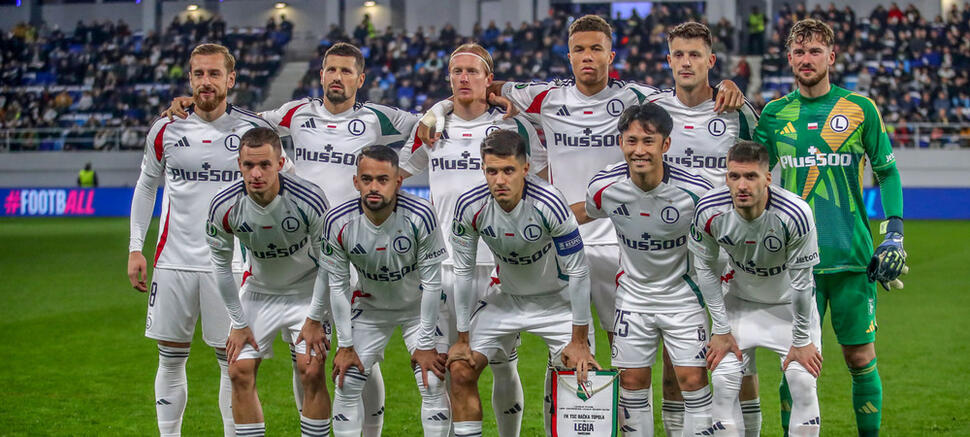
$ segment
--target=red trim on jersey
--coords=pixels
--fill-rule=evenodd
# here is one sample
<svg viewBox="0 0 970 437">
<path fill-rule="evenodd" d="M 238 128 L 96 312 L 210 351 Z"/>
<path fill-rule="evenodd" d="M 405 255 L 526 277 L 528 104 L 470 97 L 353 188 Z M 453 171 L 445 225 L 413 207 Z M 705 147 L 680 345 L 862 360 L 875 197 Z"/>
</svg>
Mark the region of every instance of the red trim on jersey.
<svg viewBox="0 0 970 437">
<path fill-rule="evenodd" d="M 606 189 L 615 183 L 617 181 L 614 181 L 605 186 L 596 192 L 593 197 L 594 203 L 595 204 L 597 209 L 602 209 L 602 194 L 605 190 Z"/>
<path fill-rule="evenodd" d="M 615 282 L 617 289 L 619 286 L 619 280 L 621 276 L 625 274 L 625 273 L 626 272 L 621 270 L 615 277 Z"/>
<path fill-rule="evenodd" d="M 704 231 L 713 237 L 712 232 L 711 234 L 710 227 L 712 222 L 714 218 L 722 214 L 723 213 L 717 213 L 710 217 L 705 224 L 705 226 Z"/>
<path fill-rule="evenodd" d="M 720 277 L 721 281 L 726 283 L 733 279 L 734 278 L 735 270 L 732 269 L 732 270 L 725 275 L 724 275 Z"/>
<path fill-rule="evenodd" d="M 496 275 L 495 276 L 491 276 L 491 281 L 489 285 L 489 286 L 501 284 L 500 280 L 498 276 L 500 266 L 496 265 L 496 267 L 495 271 Z"/>
<path fill-rule="evenodd" d="M 246 280 L 252 275 L 251 271 L 252 267 L 250 267 L 250 269 L 246 271 L 243 272 L 242 279 L 240 286 L 241 287 L 245 284 Z"/>
<path fill-rule="evenodd" d="M 159 161 L 162 159 L 164 151 L 164 146 L 163 139 L 165 130 L 169 124 L 174 123 L 174 120 L 168 122 L 164 124 L 156 136 L 154 140 L 154 146 L 156 159 Z"/>
<path fill-rule="evenodd" d="M 351 304 L 353 305 L 357 298 L 369 298 L 373 296 L 369 293 L 365 293 L 361 290 L 354 290 L 352 294 Z"/>
<path fill-rule="evenodd" d="M 530 113 L 536 113 L 536 114 L 540 113 L 542 103 L 547 94 L 551 90 L 545 90 L 537 95 L 525 112 Z"/>
<path fill-rule="evenodd" d="M 483 205 L 482 208 L 473 215 L 472 225 L 474 230 L 478 231 L 477 224 L 477 219 L 479 215 L 484 209 L 485 205 Z"/>
<path fill-rule="evenodd" d="M 289 128 L 291 126 L 292 118 L 296 111 L 301 107 L 309 103 L 303 103 L 291 109 L 286 113 L 279 124 L 280 126 Z"/>
<path fill-rule="evenodd" d="M 415 133 L 414 140 L 414 144 L 413 144 L 411 152 L 413 153 L 417 151 L 423 144 L 423 143 L 417 134 L 418 133 Z"/>
<path fill-rule="evenodd" d="M 342 233 L 345 228 L 349 223 L 349 222 L 344 225 L 343 225 L 338 233 L 337 241 L 340 246 L 343 247 L 342 237 Z"/>
<path fill-rule="evenodd" d="M 222 220 L 222 224 L 224 228 L 225 231 L 231 234 L 233 233 L 232 229 L 230 227 L 228 219 L 228 216 L 230 212 L 233 207 L 231 205 L 230 207 L 226 212 Z"/>
<path fill-rule="evenodd" d="M 153 262 L 153 267 L 157 265 L 158 260 L 166 243 L 169 229 L 170 209 L 170 205 L 169 203 L 166 213 L 165 223 L 164 224 L 162 233 L 158 241 Z"/>
</svg>

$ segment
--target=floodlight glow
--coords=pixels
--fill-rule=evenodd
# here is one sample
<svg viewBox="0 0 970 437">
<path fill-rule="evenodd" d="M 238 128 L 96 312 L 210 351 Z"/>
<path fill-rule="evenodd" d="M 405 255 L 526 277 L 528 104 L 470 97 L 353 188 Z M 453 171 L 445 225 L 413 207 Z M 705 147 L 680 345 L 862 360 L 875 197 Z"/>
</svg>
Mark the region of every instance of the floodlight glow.
<svg viewBox="0 0 970 437">
<path fill-rule="evenodd" d="M 190 4 L 187 8 L 188 11 L 195 11 L 199 9 L 199 6 L 196 4 Z"/>
<path fill-rule="evenodd" d="M 367 0 L 369 1 L 365 1 L 363 4 L 364 7 L 371 7 L 376 6 L 377 2 L 373 0 Z"/>
<path fill-rule="evenodd" d="M 287 7 L 287 3 L 283 2 L 278 2 L 273 6 L 277 9 L 283 9 Z"/>
</svg>

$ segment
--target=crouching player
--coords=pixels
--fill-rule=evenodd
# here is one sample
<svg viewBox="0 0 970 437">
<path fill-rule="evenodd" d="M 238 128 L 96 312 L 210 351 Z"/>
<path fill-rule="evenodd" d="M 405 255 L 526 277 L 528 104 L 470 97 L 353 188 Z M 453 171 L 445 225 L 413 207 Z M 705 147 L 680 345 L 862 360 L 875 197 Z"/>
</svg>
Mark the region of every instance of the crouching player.
<svg viewBox="0 0 970 437">
<path fill-rule="evenodd" d="M 356 437 L 361 435 L 363 416 L 360 407 L 362 391 L 373 365 L 383 359 L 385 349 L 392 333 L 399 325 L 412 360 L 412 366 L 422 399 L 421 419 L 425 437 L 448 436 L 451 423 L 450 407 L 444 380 L 445 362 L 436 349 L 436 327 L 441 291 L 441 262 L 447 257 L 433 208 L 428 201 L 400 191 L 403 177 L 399 169 L 397 152 L 387 146 L 373 145 L 362 149 L 357 164 L 357 174 L 352 178 L 360 196 L 336 206 L 328 213 L 324 227 L 324 264 L 329 271 L 332 307 L 339 348 L 334 359 L 333 377 L 339 377 L 334 396 L 334 436 L 339 437 Z M 359 283 L 355 288 L 350 285 L 350 266 L 358 271 Z M 352 308 L 353 290 L 360 290 L 357 306 Z"/>
<path fill-rule="evenodd" d="M 593 177 L 588 187 L 586 210 L 590 218 L 608 218 L 613 222 L 620 248 L 620 269 L 616 276 L 616 306 L 613 328 L 612 364 L 623 369 L 620 378 L 621 389 L 619 403 L 624 412 L 621 428 L 625 436 L 654 436 L 651 388 L 651 367 L 655 361 L 661 339 L 669 352 L 685 402 L 686 409 L 684 428 L 691 435 L 701 435 L 711 427 L 712 394 L 707 382 L 705 351 L 707 339 L 707 320 L 702 299 L 690 267 L 687 242 L 697 200 L 714 187 L 704 179 L 664 162 L 664 155 L 670 146 L 670 135 L 673 124 L 671 116 L 656 103 L 628 107 L 619 118 L 620 146 L 626 162 L 611 165 Z"/>
<path fill-rule="evenodd" d="M 710 191 L 697 205 L 689 247 L 694 257 L 699 284 L 712 319 L 712 335 L 707 359 L 714 387 L 713 426 L 716 434 L 742 436 L 743 430 L 734 420 L 740 407 L 737 402 L 743 370 L 758 346 L 778 353 L 793 397 L 790 436 L 818 436 L 820 427 L 816 382 L 821 366 L 819 317 L 815 303 L 812 269 L 819 261 L 813 215 L 808 205 L 796 195 L 777 186 L 772 187 L 768 152 L 763 146 L 743 140 L 728 150 L 726 186 Z M 720 246 L 730 257 L 726 285 L 730 289 L 726 296 L 722 295 L 719 277 L 713 269 Z"/>
<path fill-rule="evenodd" d="M 212 199 L 206 227 L 215 280 L 231 318 L 231 329 L 226 345 L 232 389 L 232 409 L 237 436 L 261 436 L 265 434 L 264 420 L 256 388 L 256 376 L 261 359 L 269 354 L 274 336 L 281 331 L 289 343 L 296 344 L 297 364 L 304 390 L 304 406 L 301 416 L 302 436 L 327 436 L 330 432 L 330 401 L 326 386 L 324 365 L 329 344 L 329 303 L 316 298 L 308 318 L 307 311 L 313 296 L 325 296 L 328 283 L 326 273 L 316 265 L 320 255 L 320 238 L 328 205 L 324 194 L 318 187 L 298 177 L 279 173 L 284 163 L 280 139 L 273 129 L 258 127 L 245 132 L 240 141 L 239 165 L 244 180 L 225 187 Z M 244 273 L 241 297 L 231 270 L 234 235 L 246 249 L 251 268 Z"/>
</svg>

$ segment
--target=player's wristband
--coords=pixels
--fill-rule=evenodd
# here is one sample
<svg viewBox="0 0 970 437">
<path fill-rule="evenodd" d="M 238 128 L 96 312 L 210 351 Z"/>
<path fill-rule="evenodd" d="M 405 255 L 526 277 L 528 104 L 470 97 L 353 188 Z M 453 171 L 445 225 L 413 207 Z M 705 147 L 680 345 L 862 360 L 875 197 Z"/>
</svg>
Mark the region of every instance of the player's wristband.
<svg viewBox="0 0 970 437">
<path fill-rule="evenodd" d="M 900 235 L 903 235 L 903 218 L 893 216 L 880 223 L 880 234 L 897 233 Z"/>
</svg>

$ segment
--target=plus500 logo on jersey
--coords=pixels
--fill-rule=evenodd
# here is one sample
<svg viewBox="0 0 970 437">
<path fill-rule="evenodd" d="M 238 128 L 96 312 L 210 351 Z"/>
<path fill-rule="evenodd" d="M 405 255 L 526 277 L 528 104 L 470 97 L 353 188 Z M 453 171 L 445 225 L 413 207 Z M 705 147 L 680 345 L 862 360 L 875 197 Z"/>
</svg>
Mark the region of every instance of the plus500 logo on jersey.
<svg viewBox="0 0 970 437">
<path fill-rule="evenodd" d="M 550 242 L 541 249 L 530 255 L 520 256 L 516 253 L 512 252 L 507 256 L 499 254 L 495 254 L 495 256 L 507 264 L 514 265 L 527 265 L 535 263 L 542 259 L 545 254 L 552 248 L 552 243 Z"/>
<path fill-rule="evenodd" d="M 287 247 L 276 247 L 275 244 L 269 244 L 266 250 L 258 251 L 252 248 L 252 255 L 256 258 L 262 259 L 281 258 L 290 256 L 296 253 L 302 249 L 308 241 L 308 237 L 304 237 L 301 241 Z"/>
<path fill-rule="evenodd" d="M 242 177 L 241 171 L 237 170 L 223 170 L 207 168 L 209 164 L 205 163 L 202 171 L 195 171 L 176 168 L 170 168 L 170 173 L 174 181 L 184 180 L 187 181 L 212 182 L 230 182 Z"/>
<path fill-rule="evenodd" d="M 837 167 L 844 167 L 852 165 L 853 161 L 853 155 L 842 153 L 820 153 L 813 155 L 796 157 L 787 155 L 780 157 L 779 162 L 783 168 L 797 168 L 817 166 L 820 167 L 828 166 Z"/>
<path fill-rule="evenodd" d="M 443 158 L 435 158 L 431 160 L 432 171 L 437 170 L 481 170 L 481 157 L 474 157 L 468 152 L 463 152 L 460 158 L 453 159 Z"/>
<path fill-rule="evenodd" d="M 363 270 L 359 267 L 356 267 L 359 274 L 370 280 L 382 282 L 395 282 L 404 279 L 406 275 L 416 270 L 416 263 L 402 267 L 400 270 L 394 271 L 389 270 L 385 265 L 380 268 L 380 272 L 376 273 L 368 272 Z"/>
<path fill-rule="evenodd" d="M 683 246 L 687 243 L 687 237 L 686 234 L 675 239 L 664 240 L 656 239 L 649 239 L 649 235 L 646 235 L 647 238 L 640 240 L 631 239 L 622 234 L 618 234 L 619 238 L 624 245 L 632 249 L 643 251 L 649 251 L 668 250 Z"/>
<path fill-rule="evenodd" d="M 582 135 L 576 136 L 559 133 L 554 133 L 554 144 L 570 147 L 613 147 L 618 146 L 620 142 L 620 135 L 601 135 L 597 134 L 593 135 Z"/>
<path fill-rule="evenodd" d="M 340 152 L 332 150 L 332 146 L 327 145 L 322 152 L 308 150 L 307 148 L 299 147 L 296 148 L 296 160 L 301 160 L 325 163 L 341 164 L 351 166 L 356 165 L 356 154 Z"/>
<path fill-rule="evenodd" d="M 732 262 L 736 267 L 736 268 L 749 274 L 761 277 L 768 277 L 777 275 L 787 270 L 787 264 L 783 264 L 779 266 L 763 267 L 759 267 L 752 262 L 742 263 L 732 257 L 731 258 Z"/>
</svg>

